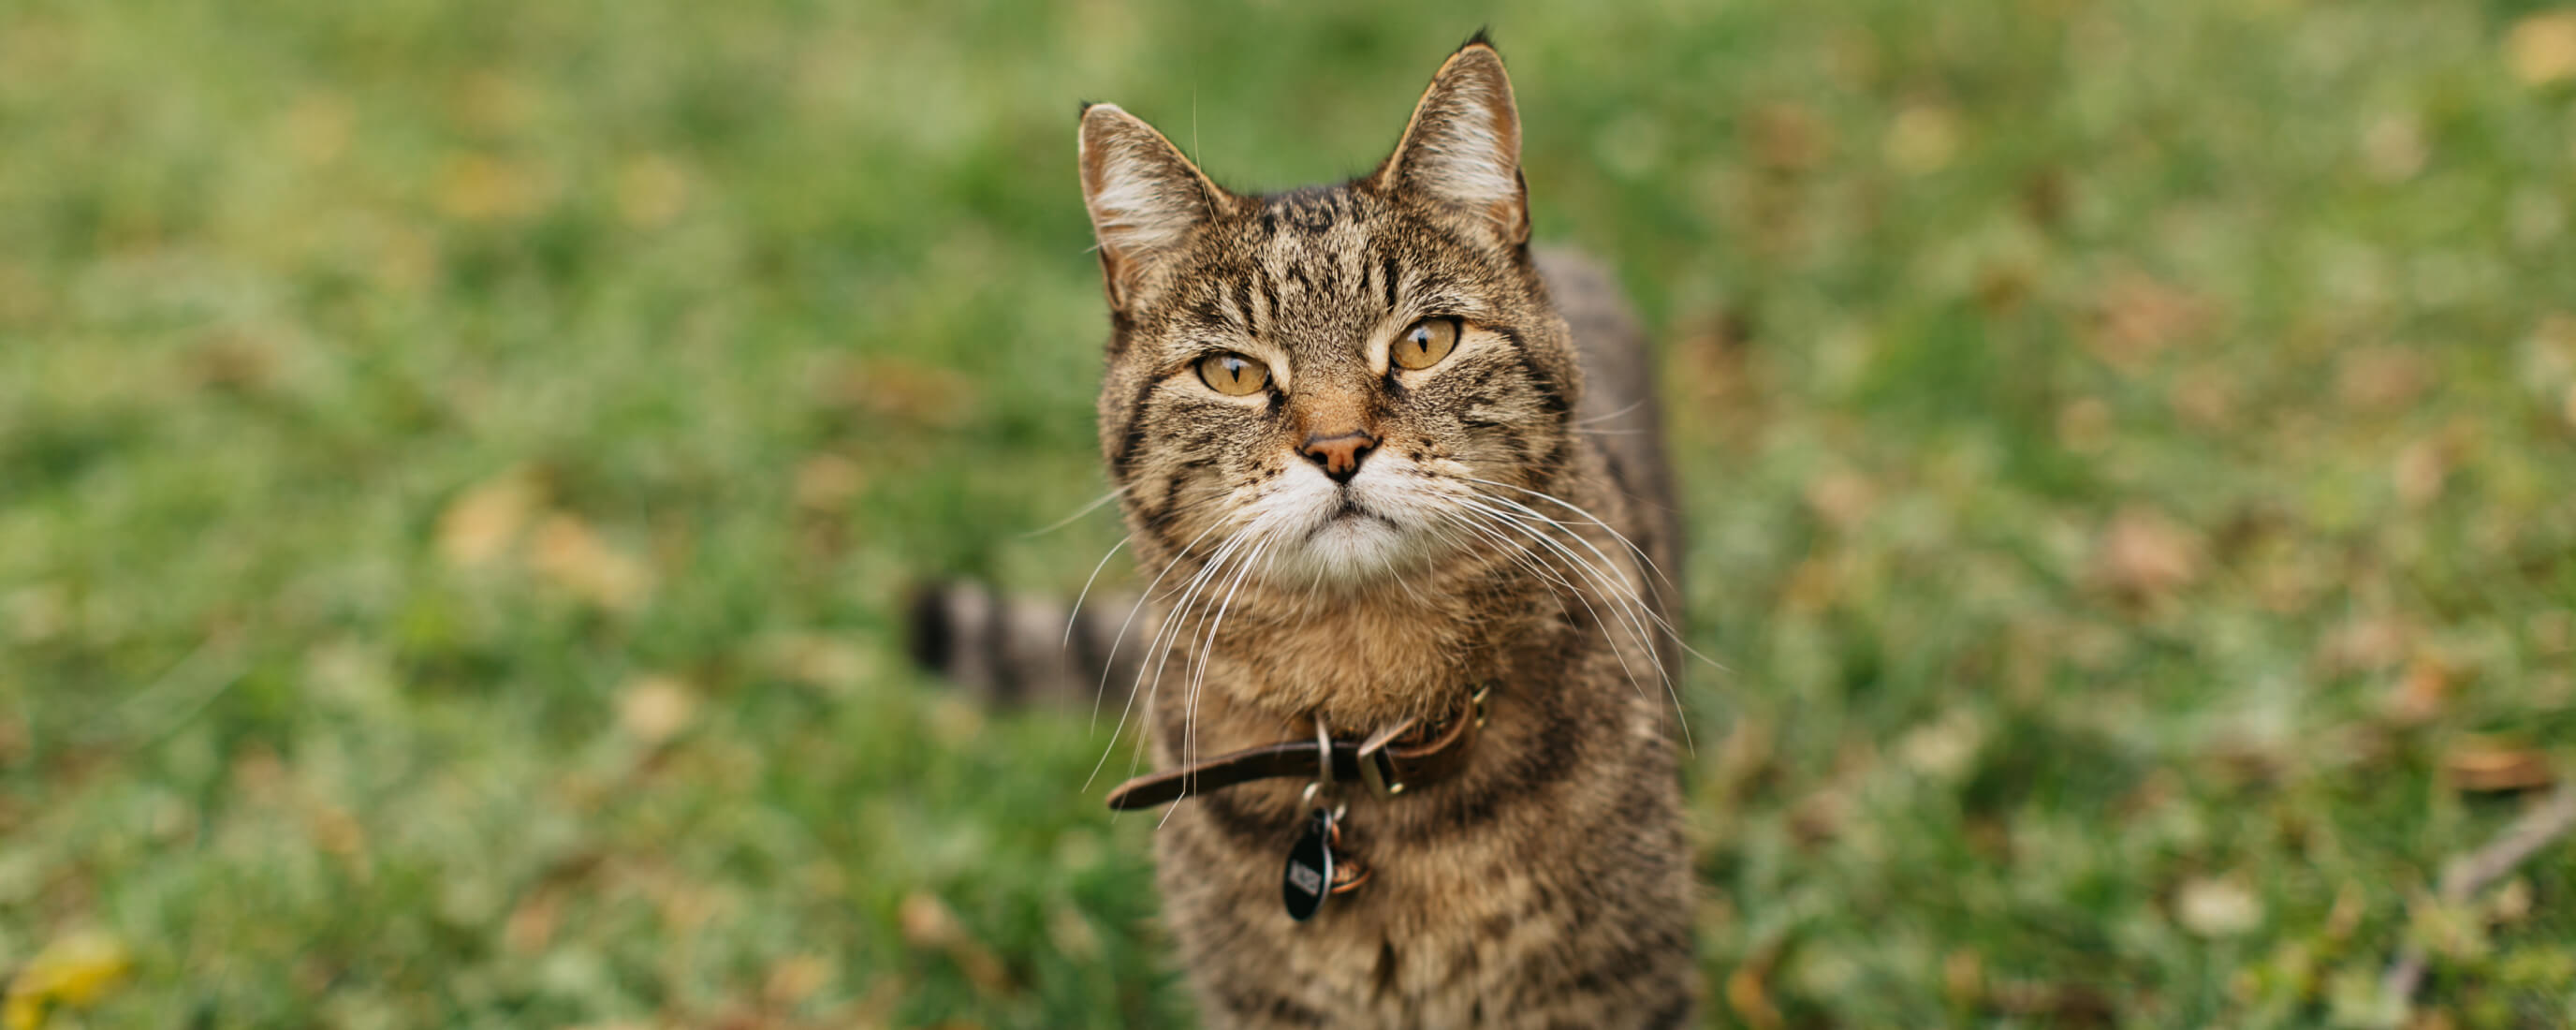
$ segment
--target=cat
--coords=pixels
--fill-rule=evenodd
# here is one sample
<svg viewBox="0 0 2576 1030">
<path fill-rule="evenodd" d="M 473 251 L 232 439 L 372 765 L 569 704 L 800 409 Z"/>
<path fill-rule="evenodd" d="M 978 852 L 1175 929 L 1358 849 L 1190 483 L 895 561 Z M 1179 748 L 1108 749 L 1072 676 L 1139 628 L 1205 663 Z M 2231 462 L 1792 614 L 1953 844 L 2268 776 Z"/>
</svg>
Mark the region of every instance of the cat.
<svg viewBox="0 0 2576 1030">
<path fill-rule="evenodd" d="M 1077 155 L 1112 324 L 1098 409 L 1100 444 L 1156 615 L 1148 630 L 1082 612 L 1083 661 L 1012 673 L 1011 626 L 1044 623 L 997 601 L 925 596 L 915 622 L 945 627 L 915 643 L 925 658 L 1012 682 L 1068 684 L 1107 667 L 1138 689 L 1157 770 L 1112 794 L 1120 807 L 1171 806 L 1154 836 L 1162 908 L 1205 1022 L 1220 1027 L 1667 1027 L 1689 1025 L 1698 1004 L 1691 879 L 1668 703 L 1676 663 L 1678 517 L 1644 340 L 1606 271 L 1578 255 L 1532 249 L 1514 94 L 1499 54 L 1481 32 L 1440 66 L 1390 156 L 1369 174 L 1338 185 L 1251 196 L 1219 187 L 1148 123 L 1109 103 L 1083 106 Z"/>
</svg>

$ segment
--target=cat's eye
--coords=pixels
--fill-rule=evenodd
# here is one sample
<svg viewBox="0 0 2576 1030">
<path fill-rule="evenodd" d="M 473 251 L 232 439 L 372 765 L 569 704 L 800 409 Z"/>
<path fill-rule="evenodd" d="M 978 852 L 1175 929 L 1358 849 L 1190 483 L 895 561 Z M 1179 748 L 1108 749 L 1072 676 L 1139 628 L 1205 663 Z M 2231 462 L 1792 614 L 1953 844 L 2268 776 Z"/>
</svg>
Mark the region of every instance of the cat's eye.
<svg viewBox="0 0 2576 1030">
<path fill-rule="evenodd" d="M 1265 389 L 1270 384 L 1270 373 L 1263 364 L 1239 354 L 1222 353 L 1209 355 L 1199 360 L 1196 367 L 1201 380 L 1219 393 L 1231 396 L 1246 396 Z"/>
<path fill-rule="evenodd" d="M 1431 318 L 1414 323 L 1391 346 L 1390 359 L 1396 366 L 1411 370 L 1427 368 L 1441 361 L 1452 352 L 1460 335 L 1460 323 L 1454 318 Z"/>
</svg>

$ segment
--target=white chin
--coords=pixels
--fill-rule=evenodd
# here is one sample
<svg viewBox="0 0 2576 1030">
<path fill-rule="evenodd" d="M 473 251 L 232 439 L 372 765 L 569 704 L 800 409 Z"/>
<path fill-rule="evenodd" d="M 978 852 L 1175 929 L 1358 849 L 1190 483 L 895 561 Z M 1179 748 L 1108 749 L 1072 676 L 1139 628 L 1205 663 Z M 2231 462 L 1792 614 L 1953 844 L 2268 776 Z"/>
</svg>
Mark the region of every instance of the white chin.
<svg viewBox="0 0 2576 1030">
<path fill-rule="evenodd" d="M 1336 519 L 1317 529 L 1280 558 L 1277 577 L 1290 582 L 1321 582 L 1331 584 L 1350 584 L 1383 578 L 1412 564 L 1421 557 L 1418 543 L 1412 539 L 1412 534 L 1375 517 L 1347 516 Z"/>
</svg>

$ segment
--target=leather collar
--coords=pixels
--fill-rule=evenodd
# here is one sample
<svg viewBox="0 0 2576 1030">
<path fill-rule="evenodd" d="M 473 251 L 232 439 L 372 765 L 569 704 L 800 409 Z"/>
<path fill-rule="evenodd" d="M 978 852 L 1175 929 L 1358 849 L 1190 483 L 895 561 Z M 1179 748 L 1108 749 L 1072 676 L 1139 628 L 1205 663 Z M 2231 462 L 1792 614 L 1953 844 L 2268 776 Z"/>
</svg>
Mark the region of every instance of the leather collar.
<svg viewBox="0 0 2576 1030">
<path fill-rule="evenodd" d="M 1114 789 L 1107 798 L 1110 809 L 1123 810 L 1149 808 L 1187 797 L 1266 779 L 1299 777 L 1326 783 L 1356 779 L 1366 782 L 1377 796 L 1387 797 L 1452 776 L 1465 767 L 1485 718 L 1489 687 L 1479 687 L 1458 712 L 1427 725 L 1419 718 L 1410 718 L 1363 738 L 1329 738 L 1330 774 L 1324 772 L 1325 739 L 1308 738 L 1245 749 L 1206 759 L 1185 767 L 1134 778 Z"/>
</svg>

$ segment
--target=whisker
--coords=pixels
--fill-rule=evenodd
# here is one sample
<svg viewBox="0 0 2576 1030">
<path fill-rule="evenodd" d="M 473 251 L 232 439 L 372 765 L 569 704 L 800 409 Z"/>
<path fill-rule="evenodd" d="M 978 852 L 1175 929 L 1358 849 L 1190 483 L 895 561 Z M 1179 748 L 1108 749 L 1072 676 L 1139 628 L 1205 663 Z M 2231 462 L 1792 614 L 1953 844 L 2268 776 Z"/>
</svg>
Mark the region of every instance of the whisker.
<svg viewBox="0 0 2576 1030">
<path fill-rule="evenodd" d="M 1110 491 L 1088 503 L 1076 511 L 1055 522 L 1044 527 L 1026 532 L 1020 535 L 1019 539 L 1027 539 L 1045 535 L 1069 525 L 1112 501 L 1126 492 L 1128 486 L 1121 486 Z"/>
<path fill-rule="evenodd" d="M 1568 422 L 1567 424 L 1578 426 L 1611 420 L 1635 411 L 1647 403 L 1646 399 L 1642 398 L 1614 411 Z"/>
<path fill-rule="evenodd" d="M 1497 481 L 1472 477 L 1460 477 L 1468 481 L 1516 491 L 1554 503 L 1579 516 L 1580 520 L 1603 529 L 1625 546 L 1663 582 L 1678 593 L 1678 587 L 1642 549 L 1627 537 L 1588 510 L 1548 493 Z M 1512 505 L 1533 515 L 1539 514 L 1515 501 L 1487 494 L 1486 498 L 1502 503 Z"/>
<path fill-rule="evenodd" d="M 1091 732 L 1095 732 L 1099 708 L 1105 697 L 1106 683 L 1115 666 L 1115 659 L 1136 617 L 1152 599 L 1155 590 L 1172 569 L 1177 568 L 1197 544 L 1220 527 L 1213 524 L 1179 549 L 1140 593 L 1112 639 L 1110 650 L 1105 657 L 1095 692 Z M 1108 746 L 1113 749 L 1117 738 L 1115 730 Z M 1126 714 L 1123 710 L 1119 727 L 1123 729 Z M 1084 785 L 1086 790 L 1090 782 L 1087 778 Z M 1132 706 L 1133 695 L 1131 690 L 1130 701 Z M 1098 775 L 1096 767 L 1092 776 Z"/>
<path fill-rule="evenodd" d="M 1094 567 L 1069 610 L 1059 645 L 1059 653 L 1068 650 L 1073 627 L 1080 617 L 1083 603 L 1087 600 L 1088 593 L 1109 560 L 1134 537 L 1132 533 L 1123 537 L 1108 550 Z M 1086 734 L 1096 733 L 1097 723 L 1103 691 L 1097 689 Z M 1112 639 L 1110 653 L 1113 658 L 1119 641 Z M 1102 673 L 1103 688 L 1109 671 L 1105 666 Z"/>
<path fill-rule="evenodd" d="M 1589 562 L 1554 540 L 1519 522 L 1504 520 L 1497 511 L 1466 501 L 1466 506 L 1496 520 L 1495 525 L 1515 531 L 1558 552 L 1601 591 L 1605 600 L 1621 617 L 1621 624 L 1635 642 L 1652 656 L 1652 636 L 1633 610 L 1633 590 L 1611 590 L 1611 581 Z M 1606 633 L 1609 627 L 1582 592 L 1578 589 L 1574 595 L 1595 617 Z M 1635 683 L 1633 669 L 1629 668 L 1624 655 L 1615 646 L 1612 650 L 1642 694 L 1642 685 Z M 1655 667 L 1669 688 L 1670 674 L 1663 669 L 1660 659 L 1655 659 Z"/>
<path fill-rule="evenodd" d="M 1195 760 L 1197 742 L 1195 737 L 1198 700 L 1204 685 L 1208 664 L 1213 656 L 1213 645 L 1232 601 L 1250 573 L 1269 551 L 1273 538 L 1265 537 L 1242 563 L 1217 609 L 1202 646 L 1195 677 L 1189 685 L 1185 706 L 1183 737 L 1184 766 Z M 1164 822 L 1178 807 L 1178 801 L 1188 798 L 1186 781 L 1184 795 L 1165 811 Z"/>
<path fill-rule="evenodd" d="M 1105 694 L 1106 679 L 1110 670 L 1115 668 L 1114 658 L 1117 645 L 1123 642 L 1136 614 L 1152 598 L 1154 589 L 1187 555 L 1190 548 L 1218 527 L 1212 526 L 1181 549 L 1148 586 L 1131 610 L 1112 646 L 1111 659 L 1103 669 L 1100 690 Z M 1104 753 L 1084 782 L 1081 789 L 1087 790 L 1101 771 L 1135 708 L 1144 673 L 1144 663 L 1140 661 L 1137 680 L 1133 683 L 1110 740 L 1104 747 Z M 1175 625 L 1185 615 L 1190 594 L 1238 540 L 1237 536 L 1230 535 L 1220 543 L 1217 551 L 1179 591 L 1182 601 L 1172 612 Z M 1149 659 L 1152 649 L 1163 644 L 1168 626 L 1158 626 L 1147 646 Z M 1159 682 L 1159 663 L 1156 674 Z"/>
<path fill-rule="evenodd" d="M 1470 481 L 1492 485 L 1527 493 L 1559 505 L 1581 516 L 1580 521 L 1599 527 L 1617 539 L 1668 587 L 1678 594 L 1680 589 L 1636 544 L 1587 510 L 1549 494 L 1504 483 L 1472 477 L 1460 477 Z M 1681 651 L 1713 668 L 1725 670 L 1725 665 L 1692 647 L 1677 629 L 1658 616 L 1657 622 Z M 1601 553 L 1578 534 L 1547 516 L 1510 499 L 1479 493 L 1480 497 L 1515 509 L 1556 525 L 1586 544 L 1596 554 Z"/>
<path fill-rule="evenodd" d="M 1695 741 L 1689 731 L 1686 714 L 1673 678 L 1653 649 L 1654 634 L 1645 627 L 1648 620 L 1676 639 L 1679 635 L 1636 594 L 1635 588 L 1623 576 L 1614 580 L 1610 575 L 1547 534 L 1538 532 L 1532 521 L 1565 531 L 1603 563 L 1614 567 L 1618 564 L 1578 533 L 1554 519 L 1532 512 L 1530 520 L 1511 515 L 1508 511 L 1464 498 L 1456 499 L 1460 505 L 1507 521 L 1501 523 L 1558 552 L 1599 588 L 1637 644 L 1647 652 L 1672 701 L 1687 747 L 1695 753 Z M 1484 499 L 1527 511 L 1526 506 L 1488 495 L 1480 495 Z"/>
</svg>

